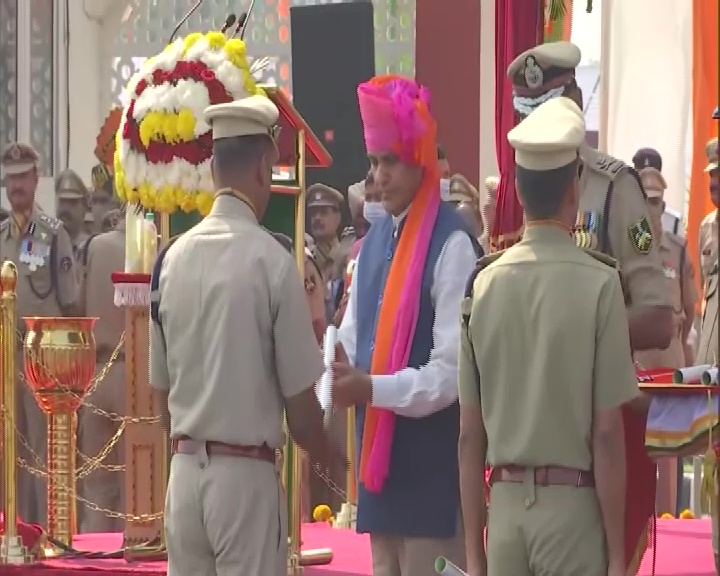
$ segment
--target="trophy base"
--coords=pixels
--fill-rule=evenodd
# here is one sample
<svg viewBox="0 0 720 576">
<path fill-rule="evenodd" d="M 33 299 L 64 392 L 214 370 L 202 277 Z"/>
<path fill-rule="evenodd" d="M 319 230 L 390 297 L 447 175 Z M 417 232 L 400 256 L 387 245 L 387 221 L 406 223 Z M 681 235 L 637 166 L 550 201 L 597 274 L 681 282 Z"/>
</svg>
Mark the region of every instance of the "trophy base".
<svg viewBox="0 0 720 576">
<path fill-rule="evenodd" d="M 349 529 L 354 529 L 356 526 L 356 517 L 357 511 L 356 506 L 349 503 L 343 503 L 340 511 L 336 516 L 333 525 L 334 528 Z"/>
<path fill-rule="evenodd" d="M 0 564 L 20 565 L 30 563 L 32 560 L 27 553 L 27 549 L 23 546 L 21 537 L 17 536 L 9 537 L 3 535 L 0 541 Z"/>
</svg>

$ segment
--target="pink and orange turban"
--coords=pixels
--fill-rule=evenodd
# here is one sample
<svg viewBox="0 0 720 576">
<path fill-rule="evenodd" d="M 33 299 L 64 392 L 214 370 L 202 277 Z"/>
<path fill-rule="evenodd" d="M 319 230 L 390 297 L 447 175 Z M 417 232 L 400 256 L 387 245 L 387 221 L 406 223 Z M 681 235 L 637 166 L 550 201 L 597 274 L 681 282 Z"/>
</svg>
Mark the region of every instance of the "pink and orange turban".
<svg viewBox="0 0 720 576">
<path fill-rule="evenodd" d="M 359 85 L 357 91 L 367 153 L 394 153 L 405 163 L 427 167 L 437 165 L 436 137 L 437 127 L 430 111 L 430 93 L 428 89 L 407 78 L 392 75 L 376 76 L 368 81 Z"/>
</svg>

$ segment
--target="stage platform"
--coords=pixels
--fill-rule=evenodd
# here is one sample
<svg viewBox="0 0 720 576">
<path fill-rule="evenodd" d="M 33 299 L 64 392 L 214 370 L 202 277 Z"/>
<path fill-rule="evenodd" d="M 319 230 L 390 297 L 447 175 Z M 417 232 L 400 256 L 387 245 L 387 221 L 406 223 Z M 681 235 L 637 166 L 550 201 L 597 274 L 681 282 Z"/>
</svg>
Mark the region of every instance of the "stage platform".
<svg viewBox="0 0 720 576">
<path fill-rule="evenodd" d="M 655 576 L 715 576 L 709 520 L 659 520 Z M 368 537 L 348 530 L 335 530 L 326 525 L 311 524 L 303 526 L 303 538 L 306 549 L 331 547 L 334 552 L 334 559 L 331 564 L 324 566 L 306 567 L 305 576 L 369 576 L 372 572 Z M 166 576 L 165 563 L 158 562 L 128 563 L 120 559 L 93 560 L 85 559 L 55 559 L 23 567 L 0 566 L 0 576 L 75 576 L 84 571 L 91 572 L 98 576 L 128 576 L 133 573 L 142 576 Z M 79 535 L 74 545 L 78 549 L 98 551 L 116 549 L 120 543 L 120 535 L 112 534 Z M 641 576 L 650 576 L 652 572 L 652 550 L 648 550 L 640 571 Z"/>
</svg>

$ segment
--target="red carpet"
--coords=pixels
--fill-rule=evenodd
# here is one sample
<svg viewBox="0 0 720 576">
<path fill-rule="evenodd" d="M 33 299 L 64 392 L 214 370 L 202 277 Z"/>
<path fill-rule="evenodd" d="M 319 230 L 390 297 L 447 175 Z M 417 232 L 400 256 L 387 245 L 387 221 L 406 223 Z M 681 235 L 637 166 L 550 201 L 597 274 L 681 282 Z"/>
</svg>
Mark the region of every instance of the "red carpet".
<svg viewBox="0 0 720 576">
<path fill-rule="evenodd" d="M 709 520 L 658 520 L 658 540 L 655 575 L 660 576 L 715 576 L 715 572 L 711 544 Z M 324 525 L 312 524 L 303 527 L 304 549 L 331 547 L 334 552 L 334 561 L 326 566 L 306 567 L 305 576 L 367 576 L 371 574 L 371 564 L 368 537 L 345 530 L 336 530 Z M 83 571 L 96 572 L 100 576 L 127 576 L 133 573 L 143 576 L 165 576 L 165 563 L 153 562 L 128 564 L 123 560 L 58 559 L 24 567 L 0 566 L 0 576 L 76 576 Z M 109 534 L 77 536 L 75 547 L 88 550 L 111 550 L 120 546 L 119 535 Z M 652 572 L 652 549 L 646 555 L 640 572 L 641 576 L 650 576 Z"/>
</svg>

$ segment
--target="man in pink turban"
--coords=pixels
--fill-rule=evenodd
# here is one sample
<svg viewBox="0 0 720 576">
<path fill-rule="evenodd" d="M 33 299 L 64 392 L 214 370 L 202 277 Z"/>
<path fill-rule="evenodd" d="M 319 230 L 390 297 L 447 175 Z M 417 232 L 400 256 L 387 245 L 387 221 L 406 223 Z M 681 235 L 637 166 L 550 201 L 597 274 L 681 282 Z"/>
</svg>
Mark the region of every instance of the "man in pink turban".
<svg viewBox="0 0 720 576">
<path fill-rule="evenodd" d="M 434 560 L 441 555 L 462 567 L 465 562 L 460 513 L 457 450 L 459 427 L 457 372 L 460 321 L 459 312 L 467 279 L 473 269 L 476 257 L 469 234 L 453 206 L 440 200 L 440 172 L 436 145 L 436 125 L 429 110 L 429 91 L 411 80 L 395 76 L 381 76 L 359 85 L 358 95 L 366 145 L 373 177 L 387 215 L 374 222 L 365 236 L 352 279 L 348 305 L 339 332 L 342 361 L 335 364 L 333 397 L 337 407 L 357 406 L 356 435 L 359 456 L 357 530 L 371 535 L 374 576 L 429 576 L 434 573 Z"/>
</svg>

